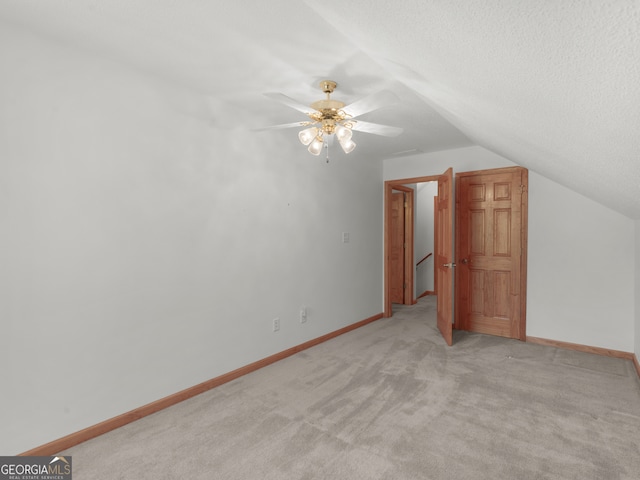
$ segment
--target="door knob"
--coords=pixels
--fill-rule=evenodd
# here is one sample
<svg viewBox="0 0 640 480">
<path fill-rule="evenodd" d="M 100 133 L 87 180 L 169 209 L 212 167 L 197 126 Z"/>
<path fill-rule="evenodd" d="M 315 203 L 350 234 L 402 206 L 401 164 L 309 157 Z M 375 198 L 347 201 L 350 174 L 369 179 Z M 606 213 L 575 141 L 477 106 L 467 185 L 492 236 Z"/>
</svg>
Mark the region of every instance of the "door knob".
<svg viewBox="0 0 640 480">
<path fill-rule="evenodd" d="M 463 258 L 461 261 L 461 263 L 465 264 L 469 263 L 469 260 L 467 258 Z"/>
</svg>

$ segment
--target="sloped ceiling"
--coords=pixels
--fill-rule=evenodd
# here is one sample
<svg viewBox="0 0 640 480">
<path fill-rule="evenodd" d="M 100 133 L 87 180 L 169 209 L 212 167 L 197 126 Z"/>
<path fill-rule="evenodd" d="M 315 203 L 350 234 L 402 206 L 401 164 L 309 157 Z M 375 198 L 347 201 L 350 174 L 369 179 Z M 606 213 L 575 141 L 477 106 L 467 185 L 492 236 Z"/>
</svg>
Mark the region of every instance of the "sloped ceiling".
<svg viewBox="0 0 640 480">
<path fill-rule="evenodd" d="M 640 219 L 640 3 L 636 0 L 393 0 L 322 0 L 220 1 L 190 0 L 3 0 L 0 4 L 0 20 L 43 34 L 44 38 L 59 41 L 177 83 L 201 93 L 204 105 L 226 102 L 237 114 L 217 120 L 230 128 L 252 128 L 304 119 L 303 115 L 263 96 L 263 92 L 281 92 L 305 104 L 322 98 L 317 85 L 325 77 L 339 82 L 334 97 L 348 103 L 385 88 L 395 91 L 400 103 L 367 114 L 361 119 L 405 128 L 401 136 L 389 139 L 358 132 L 356 150 L 349 155 L 365 155 L 373 160 L 474 145 L 486 148 L 632 218 Z M 282 136 L 283 141 L 297 142 L 295 129 L 252 134 Z M 215 108 L 191 113 L 214 122 Z"/>
</svg>

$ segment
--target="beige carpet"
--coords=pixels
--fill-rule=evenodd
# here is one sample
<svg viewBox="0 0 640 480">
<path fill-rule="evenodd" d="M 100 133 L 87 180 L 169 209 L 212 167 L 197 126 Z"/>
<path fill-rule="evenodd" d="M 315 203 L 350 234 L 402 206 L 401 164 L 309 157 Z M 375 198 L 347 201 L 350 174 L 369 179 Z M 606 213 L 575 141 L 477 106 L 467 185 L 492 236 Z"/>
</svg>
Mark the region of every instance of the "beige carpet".
<svg viewBox="0 0 640 480">
<path fill-rule="evenodd" d="M 640 382 L 630 361 L 586 354 L 483 335 L 454 332 L 454 347 L 446 347 L 435 327 L 435 297 L 425 297 L 414 307 L 398 307 L 392 319 L 383 319 L 298 354 L 187 401 L 68 450 L 64 454 L 73 455 L 74 479 L 312 479 L 317 480 L 394 479 L 593 479 L 640 479 Z"/>
</svg>

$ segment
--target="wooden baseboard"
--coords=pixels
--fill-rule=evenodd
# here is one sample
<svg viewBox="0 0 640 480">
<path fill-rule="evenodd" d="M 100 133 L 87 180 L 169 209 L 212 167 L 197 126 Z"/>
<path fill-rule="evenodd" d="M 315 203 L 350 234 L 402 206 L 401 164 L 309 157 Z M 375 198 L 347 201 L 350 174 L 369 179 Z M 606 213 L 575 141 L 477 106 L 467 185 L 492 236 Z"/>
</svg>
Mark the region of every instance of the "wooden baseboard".
<svg viewBox="0 0 640 480">
<path fill-rule="evenodd" d="M 290 356 L 382 318 L 383 314 L 381 313 L 373 316 L 288 349 L 217 377 L 125 413 L 66 436 L 20 454 L 22 456 L 51 456 L 88 440 L 96 437 L 188 399 Z"/>
<path fill-rule="evenodd" d="M 630 360 L 634 360 L 635 356 L 633 353 L 609 349 L 565 342 L 535 337 L 526 336 L 526 342 L 555 347 L 565 349 L 606 356 Z"/>
<path fill-rule="evenodd" d="M 527 336 L 525 341 L 531 343 L 549 346 L 577 351 L 611 357 L 620 358 L 632 361 L 634 365 L 639 378 L 640 378 L 640 364 L 636 355 L 633 353 L 615 350 L 572 343 Z"/>
<path fill-rule="evenodd" d="M 426 291 L 422 293 L 418 298 L 421 298 L 428 295 L 435 295 L 435 291 Z"/>
</svg>

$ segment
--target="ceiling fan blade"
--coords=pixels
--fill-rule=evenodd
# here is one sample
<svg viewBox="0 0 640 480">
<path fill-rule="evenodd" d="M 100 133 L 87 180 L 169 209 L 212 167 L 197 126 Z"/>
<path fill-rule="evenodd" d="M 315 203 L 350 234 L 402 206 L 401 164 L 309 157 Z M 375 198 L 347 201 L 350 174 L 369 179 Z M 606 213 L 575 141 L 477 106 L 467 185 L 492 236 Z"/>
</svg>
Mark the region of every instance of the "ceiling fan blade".
<svg viewBox="0 0 640 480">
<path fill-rule="evenodd" d="M 305 127 L 315 123 L 310 121 L 300 121 L 291 123 L 274 125 L 264 127 L 254 128 L 253 131 L 258 131 L 278 129 L 282 129 L 298 127 Z"/>
<path fill-rule="evenodd" d="M 398 103 L 399 99 L 395 94 L 388 90 L 385 90 L 369 95 L 346 106 L 342 110 L 350 116 L 352 117 L 356 117 L 383 107 Z"/>
<path fill-rule="evenodd" d="M 264 95 L 268 97 L 292 108 L 308 115 L 309 114 L 316 111 L 311 107 L 303 104 L 281 93 L 275 92 L 269 92 L 264 94 Z"/>
<path fill-rule="evenodd" d="M 399 127 L 390 126 L 357 120 L 351 128 L 352 130 L 357 131 L 378 135 L 393 137 L 400 135 L 403 131 L 403 129 Z"/>
</svg>

